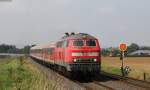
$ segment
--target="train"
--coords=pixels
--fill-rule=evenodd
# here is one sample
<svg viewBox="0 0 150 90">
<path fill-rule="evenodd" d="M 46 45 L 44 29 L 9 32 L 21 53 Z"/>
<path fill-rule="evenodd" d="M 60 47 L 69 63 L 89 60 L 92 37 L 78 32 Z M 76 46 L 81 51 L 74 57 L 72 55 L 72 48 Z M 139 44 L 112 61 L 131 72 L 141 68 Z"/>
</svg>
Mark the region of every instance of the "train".
<svg viewBox="0 0 150 90">
<path fill-rule="evenodd" d="M 30 56 L 35 59 L 41 62 L 45 63 L 54 68 L 60 71 L 65 73 L 67 72 L 75 74 L 76 73 L 80 74 L 82 73 L 91 74 L 95 74 L 100 73 L 101 69 L 101 48 L 99 42 L 97 38 L 86 33 L 76 33 L 78 34 L 73 33 L 69 34 L 70 33 L 65 33 L 65 36 L 61 37 L 62 38 L 55 43 L 51 43 L 42 45 L 39 45 L 35 46 L 30 49 Z"/>
</svg>

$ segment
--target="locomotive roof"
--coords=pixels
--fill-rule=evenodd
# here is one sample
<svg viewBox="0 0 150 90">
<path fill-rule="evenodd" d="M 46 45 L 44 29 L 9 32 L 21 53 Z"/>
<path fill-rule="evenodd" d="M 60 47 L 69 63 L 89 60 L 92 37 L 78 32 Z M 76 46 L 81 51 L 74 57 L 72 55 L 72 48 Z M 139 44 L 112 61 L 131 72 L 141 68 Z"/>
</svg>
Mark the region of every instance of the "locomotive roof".
<svg viewBox="0 0 150 90">
<path fill-rule="evenodd" d="M 96 39 L 96 38 L 88 34 L 84 33 L 80 33 L 76 34 L 68 36 L 65 36 L 61 39 L 81 39 L 85 38 L 92 39 Z"/>
<path fill-rule="evenodd" d="M 88 34 L 84 33 L 80 33 L 72 35 L 62 37 L 62 40 L 67 39 L 81 39 L 85 38 L 92 39 L 96 39 L 96 38 Z M 48 48 L 52 47 L 50 48 L 55 47 L 55 43 L 51 44 L 47 44 L 35 46 L 30 49 L 40 49 Z"/>
</svg>

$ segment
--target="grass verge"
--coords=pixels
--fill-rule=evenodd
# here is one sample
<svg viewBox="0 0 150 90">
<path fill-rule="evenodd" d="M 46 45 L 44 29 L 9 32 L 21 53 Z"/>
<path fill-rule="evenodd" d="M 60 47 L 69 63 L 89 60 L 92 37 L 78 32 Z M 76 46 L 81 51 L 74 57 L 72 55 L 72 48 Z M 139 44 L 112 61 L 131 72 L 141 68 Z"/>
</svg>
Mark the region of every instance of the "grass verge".
<svg viewBox="0 0 150 90">
<path fill-rule="evenodd" d="M 114 74 L 121 75 L 121 71 L 120 68 L 111 67 L 111 66 L 102 65 L 102 71 L 103 71 Z"/>
<path fill-rule="evenodd" d="M 150 82 L 150 72 L 146 72 L 138 70 L 132 69 L 134 70 L 131 70 L 128 76 L 129 77 L 136 78 L 134 79 L 144 80 L 144 72 L 145 74 L 145 80 Z M 106 72 L 118 75 L 122 75 L 121 70 L 118 66 L 118 68 L 116 67 L 104 65 L 102 65 L 102 70 Z"/>
<path fill-rule="evenodd" d="M 18 59 L 20 58 L 8 58 L 6 59 L 0 60 L 0 90 L 52 90 L 53 88 L 53 84 L 52 82 L 47 80 L 41 72 L 31 64 L 29 60 L 26 59 L 22 60 Z"/>
</svg>

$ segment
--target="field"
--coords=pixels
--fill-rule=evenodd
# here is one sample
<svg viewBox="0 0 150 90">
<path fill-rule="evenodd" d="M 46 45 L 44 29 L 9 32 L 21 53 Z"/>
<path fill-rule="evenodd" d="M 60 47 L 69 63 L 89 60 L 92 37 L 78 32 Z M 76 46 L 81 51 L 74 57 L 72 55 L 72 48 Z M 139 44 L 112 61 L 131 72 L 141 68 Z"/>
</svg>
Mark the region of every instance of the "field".
<svg viewBox="0 0 150 90">
<path fill-rule="evenodd" d="M 150 57 L 128 57 L 124 58 L 124 64 L 125 66 L 129 66 L 131 68 L 131 72 L 129 73 L 129 77 L 131 77 L 140 79 L 144 79 L 144 72 L 146 75 L 146 79 L 149 80 L 150 80 Z M 121 61 L 119 57 L 102 57 L 102 69 L 105 71 L 110 72 L 116 74 L 121 74 L 120 69 L 121 65 Z"/>
<path fill-rule="evenodd" d="M 29 60 L 24 58 L 25 59 L 15 58 L 7 58 L 5 59 L 0 59 L 0 90 L 53 90 L 52 82 L 47 80 L 44 76 L 38 69 L 33 66 Z"/>
</svg>

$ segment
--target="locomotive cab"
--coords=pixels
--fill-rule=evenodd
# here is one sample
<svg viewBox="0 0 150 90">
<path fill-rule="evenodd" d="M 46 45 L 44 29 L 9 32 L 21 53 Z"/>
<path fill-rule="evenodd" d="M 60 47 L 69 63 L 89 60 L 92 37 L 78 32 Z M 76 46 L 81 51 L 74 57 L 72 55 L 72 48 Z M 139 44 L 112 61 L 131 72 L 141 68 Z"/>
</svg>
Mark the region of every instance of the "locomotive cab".
<svg viewBox="0 0 150 90">
<path fill-rule="evenodd" d="M 85 39 L 83 40 L 72 40 L 71 50 L 72 62 L 77 63 L 85 63 L 83 62 L 88 63 L 88 62 L 90 63 L 99 62 L 100 60 L 100 51 L 98 43 L 98 41 L 94 39 L 91 39 L 87 40 L 89 39 Z"/>
<path fill-rule="evenodd" d="M 99 72 L 100 70 L 101 57 L 100 56 L 100 48 L 98 40 L 96 38 L 86 37 L 87 38 L 83 37 L 77 37 L 79 38 L 74 38 L 69 40 L 68 43 L 68 50 L 67 48 L 68 54 L 66 54 L 67 58 L 66 56 L 66 62 L 70 63 L 69 64 L 69 66 L 67 68 L 68 71 L 84 71 L 95 72 Z"/>
</svg>

